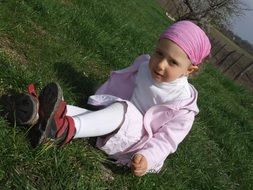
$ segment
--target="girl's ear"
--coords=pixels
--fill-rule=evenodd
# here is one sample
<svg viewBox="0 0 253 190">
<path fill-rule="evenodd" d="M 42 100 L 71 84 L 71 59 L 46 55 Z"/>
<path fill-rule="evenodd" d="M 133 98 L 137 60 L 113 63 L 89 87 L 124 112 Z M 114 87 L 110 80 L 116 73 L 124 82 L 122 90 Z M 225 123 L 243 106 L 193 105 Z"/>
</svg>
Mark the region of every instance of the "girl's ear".
<svg viewBox="0 0 253 190">
<path fill-rule="evenodd" d="M 197 71 L 198 71 L 199 67 L 198 69 L 198 66 L 192 65 L 190 65 L 188 69 L 188 75 L 193 73 Z"/>
</svg>

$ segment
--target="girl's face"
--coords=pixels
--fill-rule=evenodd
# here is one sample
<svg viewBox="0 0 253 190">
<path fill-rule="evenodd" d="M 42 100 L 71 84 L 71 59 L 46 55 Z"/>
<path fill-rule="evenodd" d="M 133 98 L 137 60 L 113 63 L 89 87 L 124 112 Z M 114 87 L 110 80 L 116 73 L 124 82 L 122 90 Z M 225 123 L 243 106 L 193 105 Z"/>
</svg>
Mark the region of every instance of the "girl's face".
<svg viewBox="0 0 253 190">
<path fill-rule="evenodd" d="M 149 64 L 150 71 L 153 79 L 158 83 L 163 82 L 170 82 L 175 80 L 183 76 L 187 76 L 192 72 L 197 69 L 198 69 L 198 67 L 192 65 L 190 60 L 185 52 L 178 45 L 171 41 L 167 39 L 160 39 L 158 42 L 157 46 L 154 53 L 151 57 Z"/>
</svg>

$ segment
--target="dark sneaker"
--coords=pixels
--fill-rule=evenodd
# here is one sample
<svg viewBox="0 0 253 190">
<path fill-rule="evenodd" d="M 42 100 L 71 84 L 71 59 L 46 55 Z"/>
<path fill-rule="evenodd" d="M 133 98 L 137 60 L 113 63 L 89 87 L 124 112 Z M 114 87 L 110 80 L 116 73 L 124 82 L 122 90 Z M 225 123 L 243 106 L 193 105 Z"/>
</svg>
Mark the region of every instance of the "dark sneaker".
<svg viewBox="0 0 253 190">
<path fill-rule="evenodd" d="M 38 142 L 39 144 L 44 143 L 50 140 L 54 142 L 58 145 L 62 145 L 67 143 L 73 138 L 75 133 L 75 129 L 74 122 L 72 118 L 66 115 L 67 109 L 66 104 L 63 100 L 63 93 L 61 88 L 58 83 L 50 83 L 42 90 L 39 99 L 40 104 L 39 113 L 39 121 L 37 127 L 41 133 L 40 138 Z"/>
<path fill-rule="evenodd" d="M 39 110 L 39 120 L 37 126 L 37 127 L 41 132 L 41 136 L 39 140 L 39 144 L 43 143 L 43 142 L 47 141 L 48 138 L 52 138 L 54 136 L 54 132 L 53 130 L 52 132 L 50 127 L 53 119 L 53 117 L 59 106 L 63 98 L 63 93 L 61 88 L 59 84 L 57 83 L 51 83 L 42 89 L 42 90 L 39 96 L 40 107 Z"/>
<path fill-rule="evenodd" d="M 2 115 L 8 119 L 11 123 L 15 123 L 18 125 L 30 125 L 28 126 L 34 125 L 37 123 L 39 116 L 38 111 L 39 107 L 39 103 L 38 99 L 35 94 L 29 93 L 19 93 L 17 94 L 9 95 L 5 95 L 0 98 L 0 103 L 2 106 L 1 115 Z"/>
<path fill-rule="evenodd" d="M 61 146 L 70 142 L 73 138 L 76 132 L 73 118 L 69 116 L 66 116 L 67 109 L 66 104 L 64 101 L 61 101 L 58 108 L 50 119 L 49 132 L 50 130 L 50 139 L 54 141 L 55 143 L 56 144 Z"/>
</svg>

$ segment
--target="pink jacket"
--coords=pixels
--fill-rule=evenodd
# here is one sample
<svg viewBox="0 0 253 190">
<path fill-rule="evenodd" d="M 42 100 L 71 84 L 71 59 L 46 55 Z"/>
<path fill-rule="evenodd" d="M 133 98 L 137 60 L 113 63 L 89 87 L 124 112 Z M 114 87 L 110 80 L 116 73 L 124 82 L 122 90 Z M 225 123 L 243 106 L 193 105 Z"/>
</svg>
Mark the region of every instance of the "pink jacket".
<svg viewBox="0 0 253 190">
<path fill-rule="evenodd" d="M 144 134 L 140 141 L 135 144 L 129 149 L 125 150 L 124 154 L 126 155 L 130 153 L 131 156 L 137 153 L 144 155 L 148 162 L 148 172 L 158 172 L 161 168 L 167 156 L 172 153 L 175 152 L 180 142 L 184 139 L 191 129 L 195 116 L 199 111 L 197 105 L 197 92 L 194 87 L 190 84 L 191 98 L 188 99 L 168 102 L 162 105 L 157 105 L 150 108 L 143 117 Z M 133 92 L 136 74 L 140 65 L 145 62 L 149 62 L 151 56 L 147 55 L 142 55 L 137 58 L 131 66 L 122 70 L 112 72 L 110 78 L 97 90 L 96 95 L 106 94 L 115 96 L 125 100 L 130 100 Z M 110 104 L 110 102 L 96 102 L 91 100 L 90 104 L 103 105 Z M 127 165 L 129 165 L 132 158 L 129 158 Z M 119 156 L 117 161 L 121 162 L 121 157 Z"/>
</svg>

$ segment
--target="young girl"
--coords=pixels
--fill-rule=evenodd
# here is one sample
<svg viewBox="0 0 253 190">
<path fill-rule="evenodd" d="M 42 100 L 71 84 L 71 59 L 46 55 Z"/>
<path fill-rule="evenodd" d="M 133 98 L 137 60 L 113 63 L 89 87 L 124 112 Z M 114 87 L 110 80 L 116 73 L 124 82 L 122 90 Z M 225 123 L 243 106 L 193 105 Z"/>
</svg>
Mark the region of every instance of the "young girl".
<svg viewBox="0 0 253 190">
<path fill-rule="evenodd" d="M 67 143 L 76 138 L 97 137 L 97 146 L 112 158 L 116 159 L 118 163 L 131 167 L 133 174 L 137 176 L 141 176 L 149 172 L 159 172 L 167 156 L 175 152 L 179 144 L 189 132 L 192 126 L 195 116 L 199 111 L 197 105 L 197 91 L 187 80 L 189 75 L 197 70 L 202 61 L 209 55 L 211 47 L 209 39 L 203 31 L 196 25 L 190 21 L 179 21 L 172 25 L 163 32 L 158 40 L 156 48 L 152 56 L 146 55 L 139 56 L 130 67 L 118 71 L 112 72 L 110 78 L 97 91 L 94 95 L 90 97 L 88 103 L 95 106 L 104 107 L 97 111 L 92 111 L 66 104 L 62 99 L 62 92 L 60 86 L 56 83 L 52 83 L 46 86 L 42 91 L 39 97 L 40 106 L 38 127 L 42 132 L 40 144 L 52 138 L 58 144 L 62 145 Z"/>
</svg>

